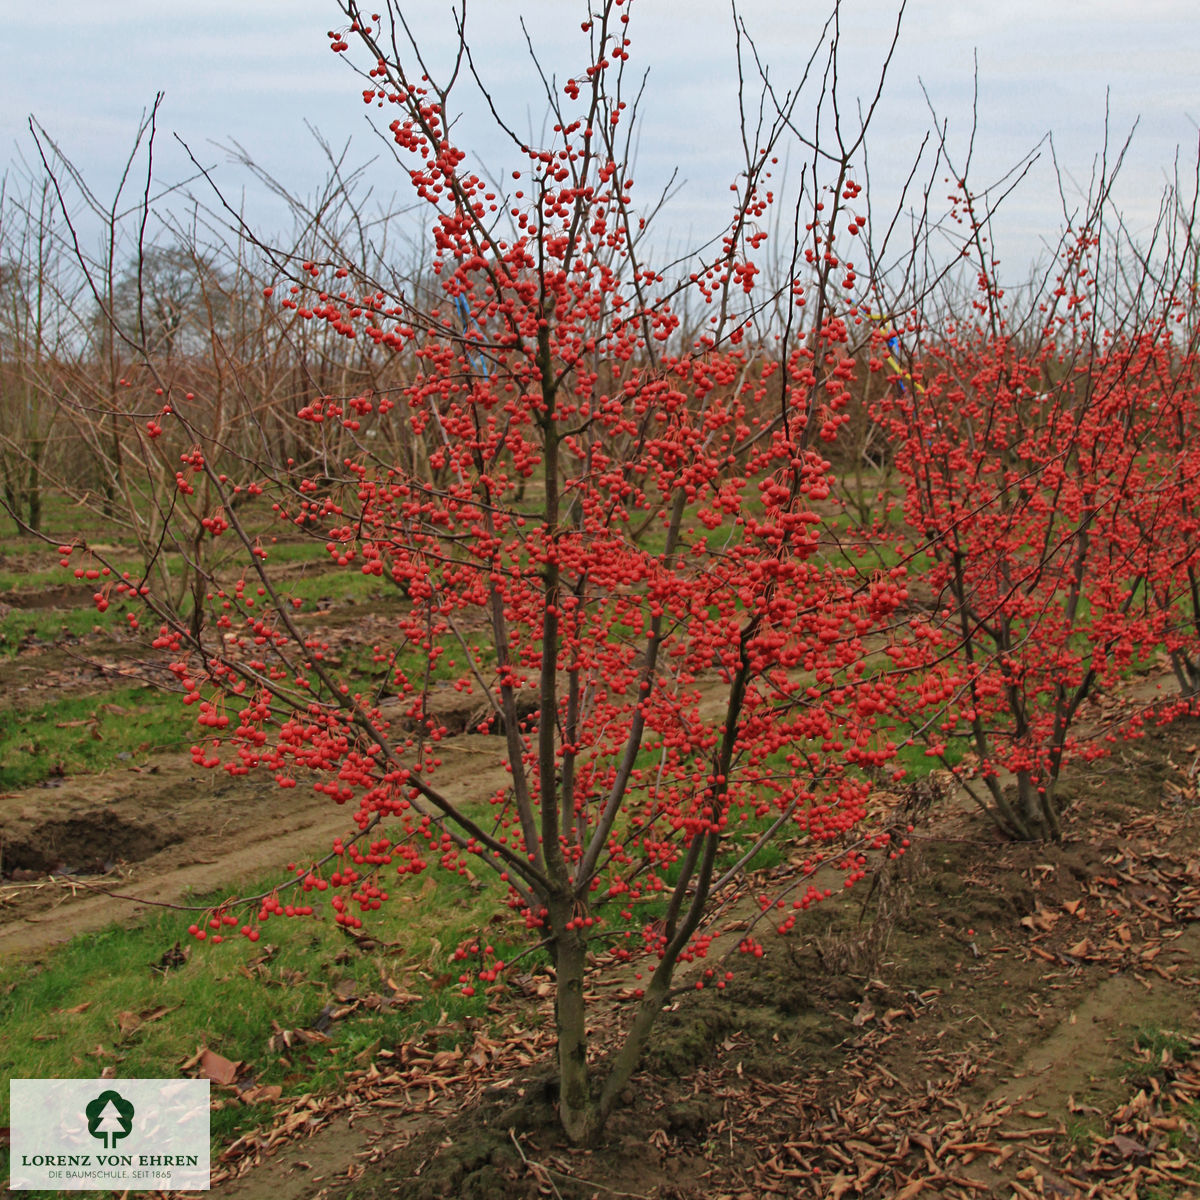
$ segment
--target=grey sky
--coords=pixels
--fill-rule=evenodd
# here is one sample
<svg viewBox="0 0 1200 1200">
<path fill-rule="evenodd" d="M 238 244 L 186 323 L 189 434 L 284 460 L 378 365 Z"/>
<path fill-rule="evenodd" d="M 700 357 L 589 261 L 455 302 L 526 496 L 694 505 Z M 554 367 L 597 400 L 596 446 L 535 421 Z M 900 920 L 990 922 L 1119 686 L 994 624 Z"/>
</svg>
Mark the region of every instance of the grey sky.
<svg viewBox="0 0 1200 1200">
<path fill-rule="evenodd" d="M 160 87 L 167 93 L 161 123 L 217 167 L 223 188 L 236 198 L 249 180 L 212 145 L 236 140 L 294 191 L 305 193 L 321 176 L 320 156 L 303 125 L 306 119 L 337 145 L 352 135 L 358 161 L 381 150 L 366 128 L 357 78 L 329 51 L 325 31 L 344 23 L 334 3 L 309 0 L 61 0 L 49 15 L 37 5 L 7 6 L 2 34 L 8 52 L 0 90 L 0 129 L 10 159 L 32 153 L 24 121 L 32 112 L 101 193 L 110 188 L 140 115 Z M 1141 119 L 1117 195 L 1134 228 L 1151 221 L 1178 148 L 1186 175 L 1196 153 L 1200 44 L 1193 4 L 1180 0 L 1060 0 L 911 0 L 871 143 L 876 205 L 886 206 L 900 174 L 932 120 L 918 81 L 922 81 L 961 156 L 969 132 L 976 53 L 980 98 L 974 181 L 991 182 L 1053 130 L 1061 165 L 1084 186 L 1103 141 L 1107 89 L 1113 138 L 1119 141 Z M 638 170 L 642 198 L 677 165 L 688 186 L 666 215 L 675 239 L 717 232 L 725 218 L 727 187 L 738 167 L 733 38 L 728 4 L 720 0 L 639 0 L 632 17 L 633 66 L 650 68 Z M 532 81 L 517 16 L 523 13 L 538 53 L 562 79 L 586 62 L 579 26 L 586 7 L 563 0 L 476 0 L 468 12 L 479 64 L 518 129 L 538 128 L 543 108 Z M 739 8 L 780 84 L 807 59 L 828 10 L 823 3 L 744 0 Z M 1001 258 L 1021 264 L 1061 225 L 1061 209 L 1046 157 L 1011 201 L 1000 225 Z M 842 0 L 844 96 L 871 88 L 894 22 L 894 8 L 881 0 Z M 447 61 L 449 3 L 411 5 L 410 17 L 436 63 Z M 482 135 L 464 138 L 498 174 L 514 165 L 508 149 Z M 281 216 L 259 190 L 249 186 L 246 211 L 268 232 Z M 184 172 L 182 154 L 166 136 L 159 143 L 159 175 L 167 180 Z M 371 176 L 378 194 L 403 193 L 404 179 L 383 159 Z M 468 108 L 465 131 L 476 130 L 476 110 Z"/>
</svg>

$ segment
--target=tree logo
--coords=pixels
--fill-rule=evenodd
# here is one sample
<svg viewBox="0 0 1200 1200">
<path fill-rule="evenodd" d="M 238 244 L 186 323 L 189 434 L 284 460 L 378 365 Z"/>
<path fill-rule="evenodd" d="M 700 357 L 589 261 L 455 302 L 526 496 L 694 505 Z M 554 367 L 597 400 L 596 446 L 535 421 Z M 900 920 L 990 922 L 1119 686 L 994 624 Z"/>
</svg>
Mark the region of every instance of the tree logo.
<svg viewBox="0 0 1200 1200">
<path fill-rule="evenodd" d="M 94 1137 L 102 1140 L 105 1148 L 111 1150 L 119 1139 L 126 1137 L 131 1133 L 135 1109 L 134 1105 L 114 1090 L 106 1090 L 89 1103 L 85 1109 L 89 1133 Z"/>
</svg>

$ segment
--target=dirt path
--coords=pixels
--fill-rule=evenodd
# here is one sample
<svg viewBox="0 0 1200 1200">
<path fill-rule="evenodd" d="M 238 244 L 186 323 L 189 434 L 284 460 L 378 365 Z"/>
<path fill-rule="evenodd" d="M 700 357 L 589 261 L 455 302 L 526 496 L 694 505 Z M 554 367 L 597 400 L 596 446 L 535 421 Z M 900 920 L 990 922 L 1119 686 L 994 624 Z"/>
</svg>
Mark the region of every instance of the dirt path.
<svg viewBox="0 0 1200 1200">
<path fill-rule="evenodd" d="M 118 920 L 134 920 L 145 905 L 100 893 L 112 891 L 150 902 L 178 904 L 189 895 L 256 882 L 282 872 L 286 862 L 326 854 L 335 837 L 356 831 L 348 815 L 325 796 L 300 787 L 284 791 L 264 774 L 232 778 L 221 772 L 197 769 L 188 755 L 160 755 L 147 766 L 72 778 L 55 787 L 42 786 L 0 795 L 0 846 L 6 878 L 0 881 L 0 954 L 37 954 L 59 942 Z M 498 756 L 499 739 L 466 734 L 444 744 L 438 783 L 467 802 L 483 799 L 506 779 Z"/>
</svg>

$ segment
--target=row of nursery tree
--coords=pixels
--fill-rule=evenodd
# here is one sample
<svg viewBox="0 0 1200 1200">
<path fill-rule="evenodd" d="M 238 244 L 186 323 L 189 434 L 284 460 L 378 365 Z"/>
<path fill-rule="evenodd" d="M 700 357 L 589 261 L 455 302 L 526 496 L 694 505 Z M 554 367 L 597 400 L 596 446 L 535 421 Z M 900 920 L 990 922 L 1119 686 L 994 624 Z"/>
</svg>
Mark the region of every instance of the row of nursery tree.
<svg viewBox="0 0 1200 1200">
<path fill-rule="evenodd" d="M 368 220 L 338 169 L 285 245 L 268 245 L 235 220 L 225 241 L 213 210 L 122 260 L 124 225 L 144 231 L 152 206 L 99 201 L 40 130 L 45 180 L 5 198 L 2 447 L 6 506 L 23 527 L 36 529 L 38 488 L 90 494 L 142 551 L 134 572 L 82 537 L 64 540 L 61 561 L 168 659 L 196 732 L 196 763 L 320 790 L 348 809 L 348 835 L 264 899 L 231 902 L 195 925 L 206 940 L 330 898 L 338 921 L 356 927 L 416 873 L 493 867 L 502 905 L 556 972 L 561 1120 L 573 1139 L 597 1137 L 688 962 L 687 986 L 727 986 L 730 962 L 708 958 L 719 922 L 767 844 L 785 841 L 797 865 L 735 949 L 761 955 L 760 934 L 831 894 L 830 870 L 851 883 L 906 843 L 884 800 L 924 756 L 951 771 L 1005 837 L 1061 838 L 1068 815 L 1059 782 L 1066 765 L 1193 705 L 1200 685 L 1200 400 L 1194 186 L 1168 191 L 1156 227 L 1133 238 L 1110 202 L 1113 170 L 1101 164 L 1038 274 L 1005 291 L 997 272 L 990 220 L 1010 185 L 982 191 L 939 136 L 886 213 L 869 195 L 863 146 L 878 93 L 850 123 L 833 90 L 840 44 L 832 22 L 802 79 L 781 91 L 738 21 L 744 135 L 725 228 L 688 258 L 660 262 L 631 175 L 635 114 L 629 4 L 608 0 L 582 23 L 587 69 L 546 80 L 547 142 L 530 146 L 497 117 L 506 184 L 474 171 L 452 133 L 453 85 L 484 87 L 463 27 L 458 68 L 436 81 L 395 10 L 367 17 L 350 1 L 330 47 L 350 60 L 414 193 L 403 219 L 427 249 L 397 255 L 390 219 Z M 271 557 L 270 536 L 316 539 L 337 569 L 379 577 L 404 599 L 367 675 L 345 671 Z M 511 780 L 481 805 L 438 784 L 445 688 L 475 695 Z M 598 962 L 646 963 L 622 1036 L 601 1057 L 589 1049 L 585 975 Z M 1178 687 L 1151 705 L 1101 704 L 1134 673 L 1170 668 Z M 495 984 L 512 964 L 485 941 L 464 957 L 463 989 Z M 105 225 L 100 255 L 83 253 L 74 231 L 84 208 Z"/>
</svg>

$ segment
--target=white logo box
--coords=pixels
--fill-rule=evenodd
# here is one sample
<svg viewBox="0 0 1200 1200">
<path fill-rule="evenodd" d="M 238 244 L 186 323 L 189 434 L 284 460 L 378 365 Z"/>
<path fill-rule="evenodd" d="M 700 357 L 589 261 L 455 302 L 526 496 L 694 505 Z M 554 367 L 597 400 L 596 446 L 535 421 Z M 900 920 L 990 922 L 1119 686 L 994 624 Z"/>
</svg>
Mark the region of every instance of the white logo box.
<svg viewBox="0 0 1200 1200">
<path fill-rule="evenodd" d="M 207 1190 L 210 1185 L 209 1081 L 188 1079 L 11 1079 L 10 1084 L 10 1189 L 15 1190 Z"/>
</svg>

